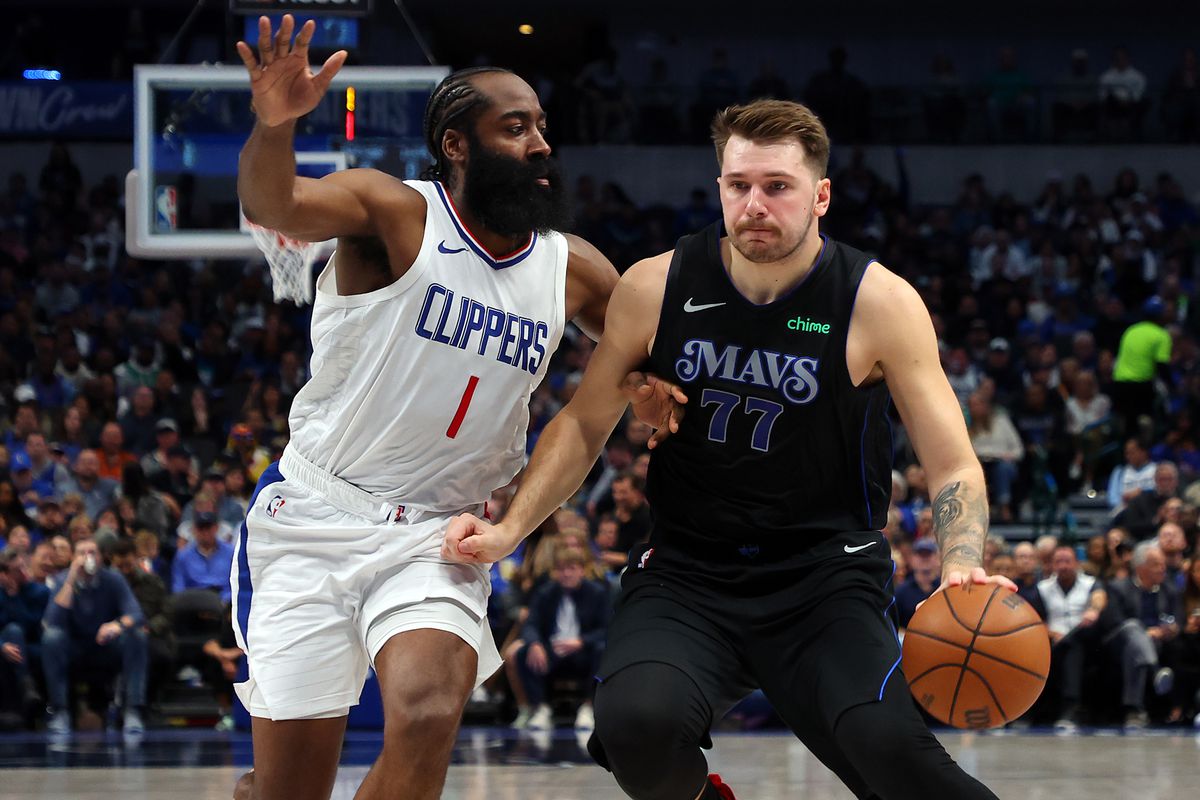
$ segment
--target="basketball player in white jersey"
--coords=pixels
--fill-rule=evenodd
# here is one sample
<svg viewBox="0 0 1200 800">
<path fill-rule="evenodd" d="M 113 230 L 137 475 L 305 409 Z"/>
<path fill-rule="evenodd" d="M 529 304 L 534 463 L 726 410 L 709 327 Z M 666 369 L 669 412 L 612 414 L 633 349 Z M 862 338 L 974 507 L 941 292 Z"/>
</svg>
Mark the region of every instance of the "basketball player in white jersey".
<svg viewBox="0 0 1200 800">
<path fill-rule="evenodd" d="M 338 237 L 338 248 L 317 280 L 312 321 L 312 375 L 291 406 L 291 444 L 260 480 L 239 538 L 232 577 L 238 644 L 248 652 L 249 678 L 236 689 L 252 716 L 255 770 L 239 783 L 238 794 L 273 800 L 328 799 L 333 785 L 349 706 L 356 704 L 369 666 L 378 674 L 386 719 L 383 751 L 359 789 L 356 798 L 436 798 L 440 794 L 462 710 L 471 691 L 501 665 L 485 616 L 490 583 L 484 566 L 447 563 L 438 555 L 447 521 L 463 510 L 481 514 L 492 490 L 508 483 L 523 463 L 530 394 L 543 377 L 568 319 L 598 338 L 617 273 L 604 256 L 580 238 L 557 233 L 567 223 L 563 187 L 544 136 L 545 116 L 531 87 L 506 70 L 483 68 L 452 74 L 431 95 L 425 118 L 425 136 L 435 159 L 428 181 L 402 181 L 375 170 L 347 170 L 316 180 L 296 177 L 293 144 L 295 121 L 315 107 L 347 54 L 335 53 L 316 76 L 307 67 L 307 48 L 315 25 L 306 22 L 292 46 L 293 22 L 289 14 L 273 38 L 269 21 L 260 18 L 258 58 L 244 41 L 236 46 L 250 73 L 257 123 L 240 157 L 238 191 L 248 219 L 294 238 L 315 241 Z M 659 420 L 661 390 L 645 383 L 635 393 L 650 420 Z"/>
</svg>

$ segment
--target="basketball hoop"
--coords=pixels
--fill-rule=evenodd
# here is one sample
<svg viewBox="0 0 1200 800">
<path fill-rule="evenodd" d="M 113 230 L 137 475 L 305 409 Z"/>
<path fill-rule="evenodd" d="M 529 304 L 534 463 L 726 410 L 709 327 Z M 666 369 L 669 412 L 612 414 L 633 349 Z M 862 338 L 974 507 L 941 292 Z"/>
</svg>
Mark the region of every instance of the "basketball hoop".
<svg viewBox="0 0 1200 800">
<path fill-rule="evenodd" d="M 247 226 L 256 244 L 266 258 L 270 269 L 273 295 L 276 302 L 291 301 L 299 305 L 311 304 L 313 296 L 313 284 L 311 269 L 320 249 L 320 242 L 304 242 L 287 237 L 277 231 L 266 228 L 248 221 Z"/>
</svg>

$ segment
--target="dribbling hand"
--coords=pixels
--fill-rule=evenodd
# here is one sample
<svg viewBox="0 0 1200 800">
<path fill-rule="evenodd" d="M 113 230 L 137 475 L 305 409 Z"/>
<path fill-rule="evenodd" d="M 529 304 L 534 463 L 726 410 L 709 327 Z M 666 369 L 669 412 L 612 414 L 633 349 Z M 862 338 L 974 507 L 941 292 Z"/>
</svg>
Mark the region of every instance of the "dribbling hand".
<svg viewBox="0 0 1200 800">
<path fill-rule="evenodd" d="M 996 584 L 1004 587 L 1015 593 L 1018 588 L 1014 582 L 1001 575 L 988 575 L 982 567 L 967 568 L 952 568 L 944 569 L 942 582 L 937 591 L 966 584 L 982 585 L 989 584 Z"/>
<path fill-rule="evenodd" d="M 933 595 L 948 588 L 960 586 L 966 584 L 980 585 L 993 584 L 999 585 L 1015 593 L 1018 588 L 1014 582 L 1001 575 L 988 575 L 982 567 L 975 567 L 970 569 L 962 568 L 951 568 L 944 571 L 942 583 L 933 591 Z M 927 601 L 923 601 L 915 607 L 918 609 Z"/>
<path fill-rule="evenodd" d="M 451 520 L 445 534 L 441 550 L 442 559 L 453 563 L 488 564 L 501 560 L 515 549 L 520 539 L 510 533 L 501 526 L 494 526 L 470 514 L 462 514 Z"/>
<path fill-rule="evenodd" d="M 284 16 L 279 31 L 272 37 L 270 20 L 264 16 L 259 19 L 258 59 L 247 42 L 237 41 L 236 48 L 250 75 L 254 110 L 262 124 L 272 127 L 300 117 L 314 109 L 348 56 L 347 50 L 339 50 L 330 56 L 316 75 L 308 68 L 308 47 L 315 30 L 315 22 L 311 19 L 303 25 L 292 44 L 294 18 L 289 14 Z"/>
</svg>

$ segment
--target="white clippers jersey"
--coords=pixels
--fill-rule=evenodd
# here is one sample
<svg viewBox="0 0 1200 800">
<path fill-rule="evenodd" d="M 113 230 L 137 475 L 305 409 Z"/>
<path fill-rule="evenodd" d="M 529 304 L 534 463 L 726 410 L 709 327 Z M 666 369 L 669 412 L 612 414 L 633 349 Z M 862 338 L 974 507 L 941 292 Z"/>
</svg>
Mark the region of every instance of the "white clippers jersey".
<svg viewBox="0 0 1200 800">
<path fill-rule="evenodd" d="M 407 181 L 427 199 L 425 233 L 416 261 L 404 276 L 385 288 L 359 295 L 338 296 L 333 256 L 318 278 L 312 320 L 312 377 L 295 398 L 290 415 L 291 447 L 314 464 L 340 478 L 394 503 L 432 511 L 455 511 L 485 502 L 493 490 L 508 483 L 523 465 L 530 395 L 544 376 L 563 332 L 568 244 L 563 235 L 533 235 L 522 249 L 501 258 L 493 258 L 471 235 L 456 214 L 447 191 L 437 182 Z"/>
</svg>

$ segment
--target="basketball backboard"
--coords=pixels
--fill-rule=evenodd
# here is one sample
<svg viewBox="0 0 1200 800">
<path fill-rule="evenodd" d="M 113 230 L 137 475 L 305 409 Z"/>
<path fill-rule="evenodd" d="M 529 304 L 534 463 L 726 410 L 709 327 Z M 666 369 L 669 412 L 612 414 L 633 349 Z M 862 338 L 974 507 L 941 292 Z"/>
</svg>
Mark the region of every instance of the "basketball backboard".
<svg viewBox="0 0 1200 800">
<path fill-rule="evenodd" d="M 236 189 L 238 155 L 254 123 L 246 70 L 241 66 L 175 65 L 135 67 L 134 166 L 126 181 L 127 248 L 133 256 L 155 258 L 230 258 L 255 256 L 259 253 L 241 215 Z M 401 178 L 414 178 L 429 160 L 422 135 L 422 118 L 428 95 L 449 70 L 442 67 L 345 67 L 339 72 L 319 106 L 297 124 L 295 143 L 298 174 L 315 177 L 351 167 L 375 167 Z"/>
</svg>

